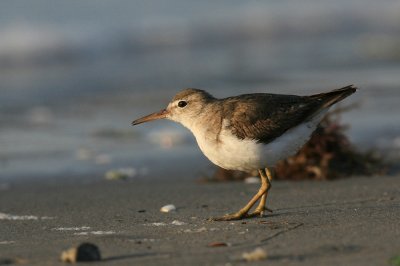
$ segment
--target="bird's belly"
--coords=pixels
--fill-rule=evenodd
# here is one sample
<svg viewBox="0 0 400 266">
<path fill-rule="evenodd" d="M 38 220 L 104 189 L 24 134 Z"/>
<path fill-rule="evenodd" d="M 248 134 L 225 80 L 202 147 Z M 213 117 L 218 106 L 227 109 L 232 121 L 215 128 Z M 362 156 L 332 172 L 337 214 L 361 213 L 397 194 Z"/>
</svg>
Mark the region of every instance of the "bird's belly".
<svg viewBox="0 0 400 266">
<path fill-rule="evenodd" d="M 240 140 L 233 136 L 231 137 L 225 137 L 217 143 L 205 145 L 199 141 L 198 143 L 200 148 L 207 158 L 215 164 L 225 169 L 233 170 L 250 171 L 260 169 L 260 163 L 262 158 L 259 145 L 254 141 L 244 140 Z"/>
<path fill-rule="evenodd" d="M 308 140 L 318 124 L 313 121 L 309 123 L 304 123 L 286 132 L 281 136 L 266 144 L 257 142 L 256 140 L 248 139 L 240 139 L 226 130 L 222 132 L 218 140 L 211 141 L 201 136 L 195 136 L 200 148 L 207 158 L 215 164 L 225 169 L 233 170 L 237 170 L 249 172 L 255 170 L 274 166 L 278 161 L 295 154 Z"/>
</svg>

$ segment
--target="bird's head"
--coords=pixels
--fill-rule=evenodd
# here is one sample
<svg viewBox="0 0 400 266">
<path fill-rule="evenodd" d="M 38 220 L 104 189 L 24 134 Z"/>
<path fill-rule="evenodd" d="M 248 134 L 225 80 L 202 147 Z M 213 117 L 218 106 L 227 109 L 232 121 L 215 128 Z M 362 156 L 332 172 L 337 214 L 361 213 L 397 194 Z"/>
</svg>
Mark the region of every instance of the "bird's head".
<svg viewBox="0 0 400 266">
<path fill-rule="evenodd" d="M 143 117 L 133 121 L 131 125 L 135 125 L 159 119 L 164 119 L 164 118 L 178 122 L 182 124 L 187 127 L 190 127 L 194 120 L 200 115 L 202 111 L 208 103 L 214 99 L 210 94 L 202 90 L 196 89 L 185 89 L 178 93 L 172 100 L 168 105 L 167 108 L 162 110 Z"/>
</svg>

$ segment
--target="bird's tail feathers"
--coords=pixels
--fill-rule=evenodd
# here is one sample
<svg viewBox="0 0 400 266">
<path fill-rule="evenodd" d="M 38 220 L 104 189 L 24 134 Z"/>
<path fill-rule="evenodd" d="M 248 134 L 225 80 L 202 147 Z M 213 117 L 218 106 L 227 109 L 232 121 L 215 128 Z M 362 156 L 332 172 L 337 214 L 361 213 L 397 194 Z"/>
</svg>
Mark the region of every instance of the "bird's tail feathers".
<svg viewBox="0 0 400 266">
<path fill-rule="evenodd" d="M 322 93 L 309 96 L 310 98 L 317 99 L 321 101 L 322 101 L 322 109 L 327 108 L 340 101 L 357 91 L 357 88 L 353 85 L 348 85 L 348 86 L 325 93 Z"/>
</svg>

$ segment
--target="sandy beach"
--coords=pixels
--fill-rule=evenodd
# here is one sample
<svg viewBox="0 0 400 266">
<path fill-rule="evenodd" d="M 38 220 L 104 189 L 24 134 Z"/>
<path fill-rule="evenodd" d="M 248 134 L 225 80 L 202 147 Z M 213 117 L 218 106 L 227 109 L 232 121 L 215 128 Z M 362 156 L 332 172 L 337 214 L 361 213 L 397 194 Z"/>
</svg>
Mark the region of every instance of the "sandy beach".
<svg viewBox="0 0 400 266">
<path fill-rule="evenodd" d="M 400 178 L 396 177 L 358 177 L 336 181 L 274 182 L 269 199 L 269 207 L 275 211 L 263 217 L 231 222 L 209 222 L 206 218 L 237 210 L 258 189 L 256 184 L 245 184 L 240 182 L 199 184 L 191 180 L 145 180 L 111 181 L 83 177 L 74 179 L 13 182 L 2 183 L 0 197 L 0 262 L 9 259 L 18 259 L 28 265 L 62 265 L 58 258 L 63 250 L 83 242 L 95 243 L 101 249 L 104 265 L 231 265 L 246 264 L 241 255 L 260 247 L 267 253 L 267 259 L 258 264 L 280 265 L 386 265 L 391 258 L 399 255 L 400 216 L 399 207 Z M 178 208 L 174 213 L 160 213 L 160 208 L 167 204 L 173 204 Z M 223 246 L 212 247 L 213 242 Z"/>
</svg>

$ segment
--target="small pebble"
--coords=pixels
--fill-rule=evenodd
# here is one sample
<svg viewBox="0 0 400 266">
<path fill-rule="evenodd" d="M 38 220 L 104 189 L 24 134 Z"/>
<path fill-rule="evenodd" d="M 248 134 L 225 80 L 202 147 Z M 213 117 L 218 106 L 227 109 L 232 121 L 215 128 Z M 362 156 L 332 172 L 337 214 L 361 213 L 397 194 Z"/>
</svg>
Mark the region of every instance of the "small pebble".
<svg viewBox="0 0 400 266">
<path fill-rule="evenodd" d="M 90 243 L 82 243 L 77 247 L 71 248 L 67 250 L 62 252 L 61 257 L 61 261 L 63 262 L 70 263 L 83 262 L 96 261 L 100 261 L 101 257 L 99 248 L 95 245 Z"/>
<path fill-rule="evenodd" d="M 167 205 L 163 206 L 160 210 L 161 212 L 165 212 L 166 213 L 176 211 L 176 207 L 172 204 Z"/>
<path fill-rule="evenodd" d="M 228 244 L 224 242 L 212 242 L 207 245 L 210 247 L 224 247 L 228 246 Z"/>
</svg>

